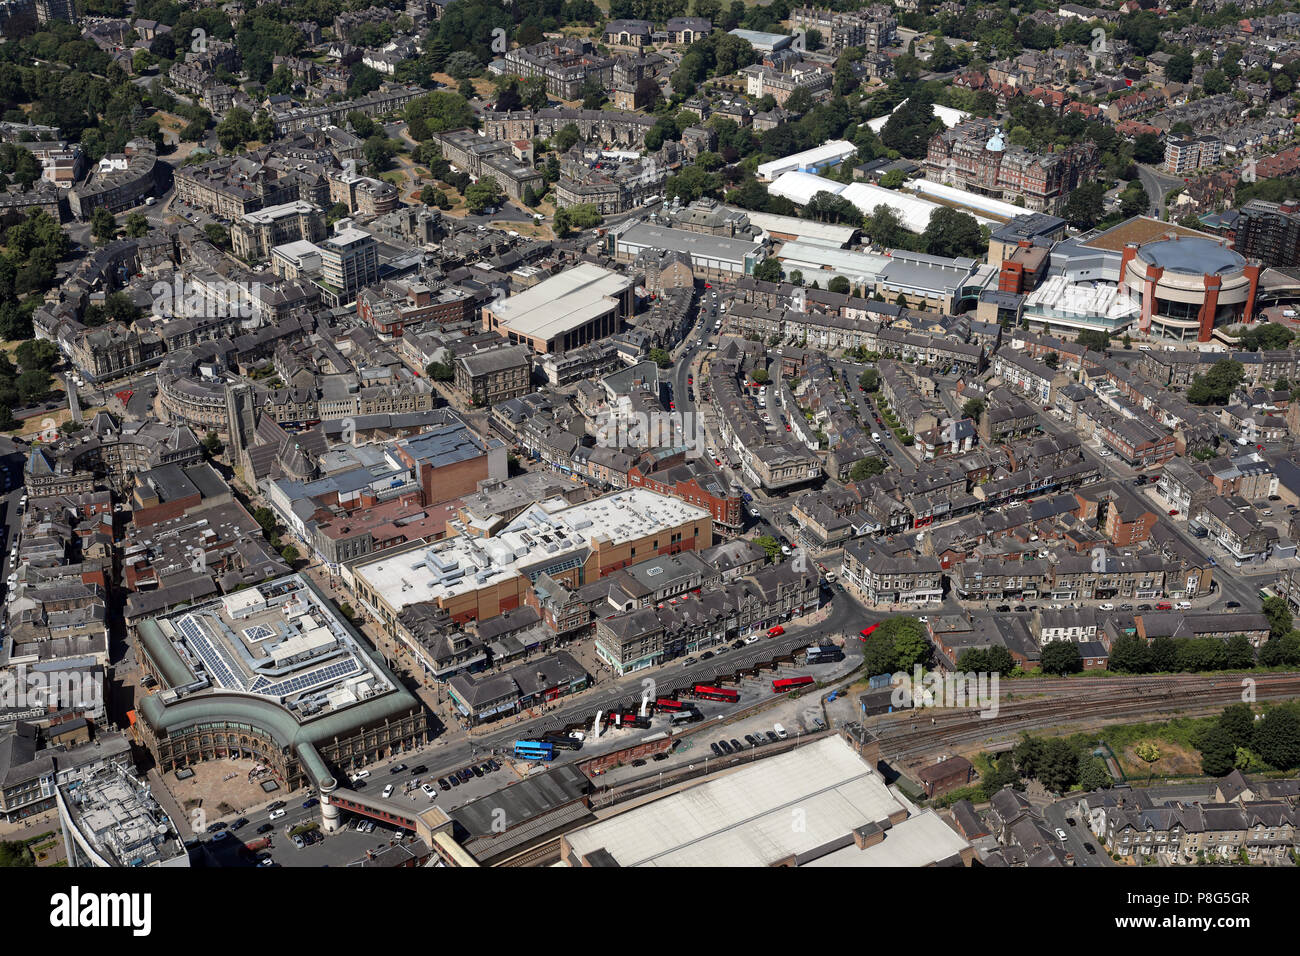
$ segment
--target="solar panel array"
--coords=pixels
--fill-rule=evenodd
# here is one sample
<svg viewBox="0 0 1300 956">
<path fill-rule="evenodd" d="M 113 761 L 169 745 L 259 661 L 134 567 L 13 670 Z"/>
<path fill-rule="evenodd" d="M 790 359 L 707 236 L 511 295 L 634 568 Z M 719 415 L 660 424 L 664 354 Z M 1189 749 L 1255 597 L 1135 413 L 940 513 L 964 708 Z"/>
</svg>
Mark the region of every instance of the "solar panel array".
<svg viewBox="0 0 1300 956">
<path fill-rule="evenodd" d="M 260 694 L 284 698 L 301 691 L 327 684 L 331 684 L 362 670 L 361 666 L 354 656 L 349 656 L 344 660 L 274 683 L 260 676 L 255 680 L 249 690 Z"/>
<path fill-rule="evenodd" d="M 244 681 L 239 671 L 213 642 L 194 614 L 187 614 L 175 621 L 178 629 L 201 659 L 210 676 L 220 685 L 224 687 L 243 690 L 247 689 Z"/>
</svg>

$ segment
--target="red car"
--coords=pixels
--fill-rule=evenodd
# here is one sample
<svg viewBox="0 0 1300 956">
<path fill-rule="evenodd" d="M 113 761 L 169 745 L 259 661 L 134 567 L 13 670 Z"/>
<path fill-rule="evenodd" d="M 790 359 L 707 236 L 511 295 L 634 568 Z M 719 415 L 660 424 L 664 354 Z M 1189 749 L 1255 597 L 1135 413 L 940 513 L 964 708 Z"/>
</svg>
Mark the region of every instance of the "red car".
<svg viewBox="0 0 1300 956">
<path fill-rule="evenodd" d="M 1178 509 L 1173 509 L 1168 512 L 1169 516 L 1176 516 L 1180 513 Z"/>
<path fill-rule="evenodd" d="M 669 403 L 669 409 L 671 410 L 675 410 L 675 402 L 671 401 Z"/>
<path fill-rule="evenodd" d="M 688 375 L 688 385 L 693 385 L 694 382 L 693 375 Z"/>
<path fill-rule="evenodd" d="M 715 457 L 714 459 L 713 457 L 713 462 L 715 465 L 720 467 L 722 463 L 721 464 L 720 460 Z"/>
<path fill-rule="evenodd" d="M 783 635 L 785 631 L 783 627 L 779 625 L 769 628 L 768 637 L 775 637 Z"/>
<path fill-rule="evenodd" d="M 788 432 L 791 431 L 791 426 L 788 422 L 785 426 L 785 430 Z"/>
<path fill-rule="evenodd" d="M 1264 446 L 1262 444 L 1258 444 L 1255 446 L 1257 451 L 1258 450 L 1264 450 Z"/>
</svg>

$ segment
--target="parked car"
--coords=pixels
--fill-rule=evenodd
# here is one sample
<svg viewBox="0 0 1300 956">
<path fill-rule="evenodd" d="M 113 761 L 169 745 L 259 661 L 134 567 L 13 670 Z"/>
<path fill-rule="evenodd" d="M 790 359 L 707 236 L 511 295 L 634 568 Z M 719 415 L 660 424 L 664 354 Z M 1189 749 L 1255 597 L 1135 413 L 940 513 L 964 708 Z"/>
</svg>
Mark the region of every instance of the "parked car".
<svg viewBox="0 0 1300 956">
<path fill-rule="evenodd" d="M 722 756 L 723 752 L 721 748 L 717 742 L 713 742 L 710 746 L 715 756 Z"/>
<path fill-rule="evenodd" d="M 782 626 L 778 625 L 768 629 L 768 637 L 777 637 L 785 634 L 785 630 Z"/>
<path fill-rule="evenodd" d="M 451 785 L 448 783 L 446 778 L 439 778 L 436 782 L 439 788 L 444 791 L 448 791 L 451 789 Z"/>
</svg>

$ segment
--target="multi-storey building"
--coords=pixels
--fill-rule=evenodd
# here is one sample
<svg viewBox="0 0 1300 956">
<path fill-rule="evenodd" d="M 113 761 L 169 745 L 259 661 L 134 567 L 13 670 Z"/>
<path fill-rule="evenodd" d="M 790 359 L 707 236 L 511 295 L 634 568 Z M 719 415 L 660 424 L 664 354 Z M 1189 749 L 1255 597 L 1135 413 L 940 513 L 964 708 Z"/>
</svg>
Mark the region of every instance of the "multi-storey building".
<svg viewBox="0 0 1300 956">
<path fill-rule="evenodd" d="M 583 86 L 591 79 L 607 88 L 612 81 L 614 58 L 599 55 L 589 39 L 569 38 L 561 40 L 549 40 L 508 51 L 504 58 L 504 69 L 507 74 L 517 75 L 527 79 L 538 78 L 545 80 L 548 93 L 565 100 L 581 99 Z"/>
<path fill-rule="evenodd" d="M 1031 211 L 1058 213 L 1073 189 L 1097 175 L 1100 160 L 1097 146 L 1089 141 L 1042 153 L 1035 153 L 1020 147 L 1008 146 L 996 121 L 982 119 L 969 121 L 936 134 L 930 141 L 925 163 L 927 179 L 1010 202 L 1020 198 Z"/>
<path fill-rule="evenodd" d="M 1222 139 L 1211 135 L 1204 135 L 1196 137 L 1171 138 L 1166 141 L 1165 150 L 1165 167 L 1170 174 L 1182 176 L 1188 175 L 1201 169 L 1218 165 L 1222 161 L 1223 147 Z"/>
<path fill-rule="evenodd" d="M 233 252 L 248 263 L 268 259 L 274 246 L 298 240 L 317 242 L 325 237 L 325 221 L 319 209 L 307 202 L 295 201 L 264 208 L 246 214 L 234 222 L 230 230 Z"/>
</svg>

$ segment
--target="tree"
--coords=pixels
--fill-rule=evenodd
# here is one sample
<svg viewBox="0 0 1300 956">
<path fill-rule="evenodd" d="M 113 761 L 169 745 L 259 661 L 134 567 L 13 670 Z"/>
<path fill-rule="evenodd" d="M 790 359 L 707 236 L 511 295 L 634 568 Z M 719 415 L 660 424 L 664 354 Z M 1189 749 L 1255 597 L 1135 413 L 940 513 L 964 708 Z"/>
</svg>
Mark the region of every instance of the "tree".
<svg viewBox="0 0 1300 956">
<path fill-rule="evenodd" d="M 1256 723 L 1254 734 L 1254 751 L 1272 767 L 1279 770 L 1290 770 L 1300 766 L 1300 718 L 1290 709 L 1279 707 L 1269 711 L 1263 718 Z"/>
<path fill-rule="evenodd" d="M 1008 648 L 998 645 L 988 648 L 986 660 L 986 668 L 988 672 L 1003 675 L 1015 669 L 1016 663 Z"/>
<path fill-rule="evenodd" d="M 1252 746 L 1255 726 L 1254 714 L 1250 705 L 1245 702 L 1226 706 L 1218 719 L 1218 725 L 1226 731 L 1231 738 L 1235 748 Z"/>
<path fill-rule="evenodd" d="M 970 399 L 963 404 L 961 412 L 964 418 L 972 419 L 977 425 L 981 418 L 985 408 L 985 402 L 979 397 Z"/>
<path fill-rule="evenodd" d="M 1208 776 L 1222 777 L 1231 772 L 1235 767 L 1237 747 L 1232 737 L 1221 725 L 1215 724 L 1202 733 L 1198 742 L 1198 748 L 1201 754 L 1202 770 Z"/>
<path fill-rule="evenodd" d="M 464 195 L 469 210 L 473 215 L 481 214 L 485 209 L 496 206 L 504 200 L 505 196 L 494 176 L 484 176 L 465 190 Z"/>
<path fill-rule="evenodd" d="M 1124 634 L 1117 638 L 1112 645 L 1109 661 L 1109 669 L 1121 673 L 1146 673 L 1150 668 L 1151 659 L 1149 647 L 1143 639 L 1134 634 Z"/>
<path fill-rule="evenodd" d="M 117 229 L 117 223 L 115 217 L 107 208 L 101 206 L 95 209 L 91 220 L 92 232 L 96 239 L 102 243 L 107 243 L 115 237 Z"/>
<path fill-rule="evenodd" d="M 659 368 L 669 368 L 672 364 L 672 359 L 670 354 L 665 350 L 661 348 L 652 348 L 649 353 L 650 360 L 656 363 Z"/>
<path fill-rule="evenodd" d="M 35 339 L 21 343 L 16 349 L 14 355 L 22 369 L 37 369 L 49 371 L 58 363 L 60 356 L 58 349 L 51 341 L 42 339 Z"/>
<path fill-rule="evenodd" d="M 1195 64 L 1193 54 L 1184 47 L 1173 54 L 1165 69 L 1165 76 L 1170 82 L 1179 83 L 1186 83 L 1191 79 Z"/>
<path fill-rule="evenodd" d="M 426 368 L 426 374 L 431 380 L 438 381 L 453 381 L 456 373 L 453 365 L 449 363 L 435 362 L 430 363 Z"/>
<path fill-rule="evenodd" d="M 874 392 L 879 388 L 879 375 L 876 369 L 869 368 L 863 370 L 859 377 L 859 385 L 862 390 L 869 393 Z"/>
<path fill-rule="evenodd" d="M 1285 326 L 1270 322 L 1261 322 L 1252 328 L 1240 338 L 1238 343 L 1242 349 L 1247 351 L 1272 350 L 1281 350 L 1287 348 L 1295 337 L 1295 333 Z"/>
<path fill-rule="evenodd" d="M 1078 780 L 1079 770 L 1079 759 L 1074 747 L 1066 740 L 1054 738 L 1045 742 L 1037 777 L 1047 790 L 1062 794 L 1070 789 Z"/>
<path fill-rule="evenodd" d="M 935 209 L 921 238 L 921 244 L 927 253 L 947 258 L 958 257 L 972 257 L 980 255 L 982 247 L 986 244 L 981 234 L 978 222 L 970 215 L 945 206 Z"/>
<path fill-rule="evenodd" d="M 756 537 L 754 542 L 765 551 L 770 562 L 775 563 L 779 562 L 782 555 L 780 542 L 776 538 L 766 535 Z"/>
<path fill-rule="evenodd" d="M 1105 762 L 1100 758 L 1087 753 L 1079 756 L 1078 781 L 1081 788 L 1087 792 L 1108 788 L 1112 786 L 1114 782 Z"/>
<path fill-rule="evenodd" d="M 299 551 L 291 544 L 286 544 L 280 551 L 281 556 L 286 563 L 291 565 L 299 559 Z"/>
<path fill-rule="evenodd" d="M 25 842 L 18 840 L 0 842 L 0 868 L 27 868 L 36 866 L 36 862 L 31 849 Z"/>
<path fill-rule="evenodd" d="M 15 383 L 20 399 L 27 405 L 37 404 L 47 399 L 51 391 L 50 374 L 42 369 L 30 369 L 22 372 L 17 378 Z"/>
<path fill-rule="evenodd" d="M 881 634 L 892 643 L 895 655 L 894 670 L 911 671 L 914 665 L 924 663 L 929 657 L 928 635 L 925 626 L 911 616 L 894 616 L 883 622 L 873 635 Z"/>
<path fill-rule="evenodd" d="M 224 449 L 224 445 L 220 440 L 218 435 L 214 430 L 209 430 L 206 435 L 204 441 L 204 448 L 206 453 L 210 458 L 219 456 Z"/>
<path fill-rule="evenodd" d="M 770 380 L 770 374 L 765 368 L 756 368 L 753 373 L 753 380 L 761 385 L 767 384 Z"/>
<path fill-rule="evenodd" d="M 1090 350 L 1101 352 L 1108 348 L 1110 344 L 1110 334 L 1104 331 L 1094 330 L 1084 330 L 1079 332 L 1075 341 Z"/>
<path fill-rule="evenodd" d="M 754 278 L 762 281 L 777 282 L 781 281 L 781 263 L 779 259 L 769 256 L 762 261 L 754 270 Z"/>
<path fill-rule="evenodd" d="M 847 295 L 850 291 L 850 284 L 847 278 L 840 276 L 834 276 L 828 284 L 828 291 L 833 293 Z"/>
<path fill-rule="evenodd" d="M 1062 215 L 1071 225 L 1081 229 L 1092 228 L 1105 214 L 1104 203 L 1105 187 L 1094 179 L 1076 188 L 1070 195 L 1063 208 Z"/>
<path fill-rule="evenodd" d="M 1198 405 L 1224 405 L 1244 377 L 1244 365 L 1234 360 L 1223 359 L 1214 363 L 1206 374 L 1195 376 L 1186 393 L 1186 398 L 1190 403 Z"/>
<path fill-rule="evenodd" d="M 219 142 L 223 149 L 232 150 L 246 143 L 254 138 L 252 116 L 249 111 L 241 107 L 232 107 L 217 125 L 215 131 Z"/>
<path fill-rule="evenodd" d="M 1253 646 L 1244 635 L 1235 635 L 1226 642 L 1225 646 L 1226 658 L 1224 663 L 1227 668 L 1236 669 L 1252 668 L 1255 664 L 1255 651 Z"/>
<path fill-rule="evenodd" d="M 887 466 L 880 456 L 871 456 L 860 459 L 853 467 L 850 473 L 850 480 L 855 482 L 862 481 L 870 477 L 883 473 Z"/>
<path fill-rule="evenodd" d="M 146 217 L 141 213 L 137 212 L 132 212 L 127 217 L 125 224 L 125 233 L 128 238 L 140 238 L 146 236 L 151 229 L 151 227 Z"/>
<path fill-rule="evenodd" d="M 1077 645 L 1073 641 L 1065 640 L 1055 640 L 1047 643 L 1043 646 L 1041 653 L 1041 667 L 1044 673 L 1056 675 L 1064 675 L 1078 672 L 1082 670 L 1082 662 Z"/>
</svg>

